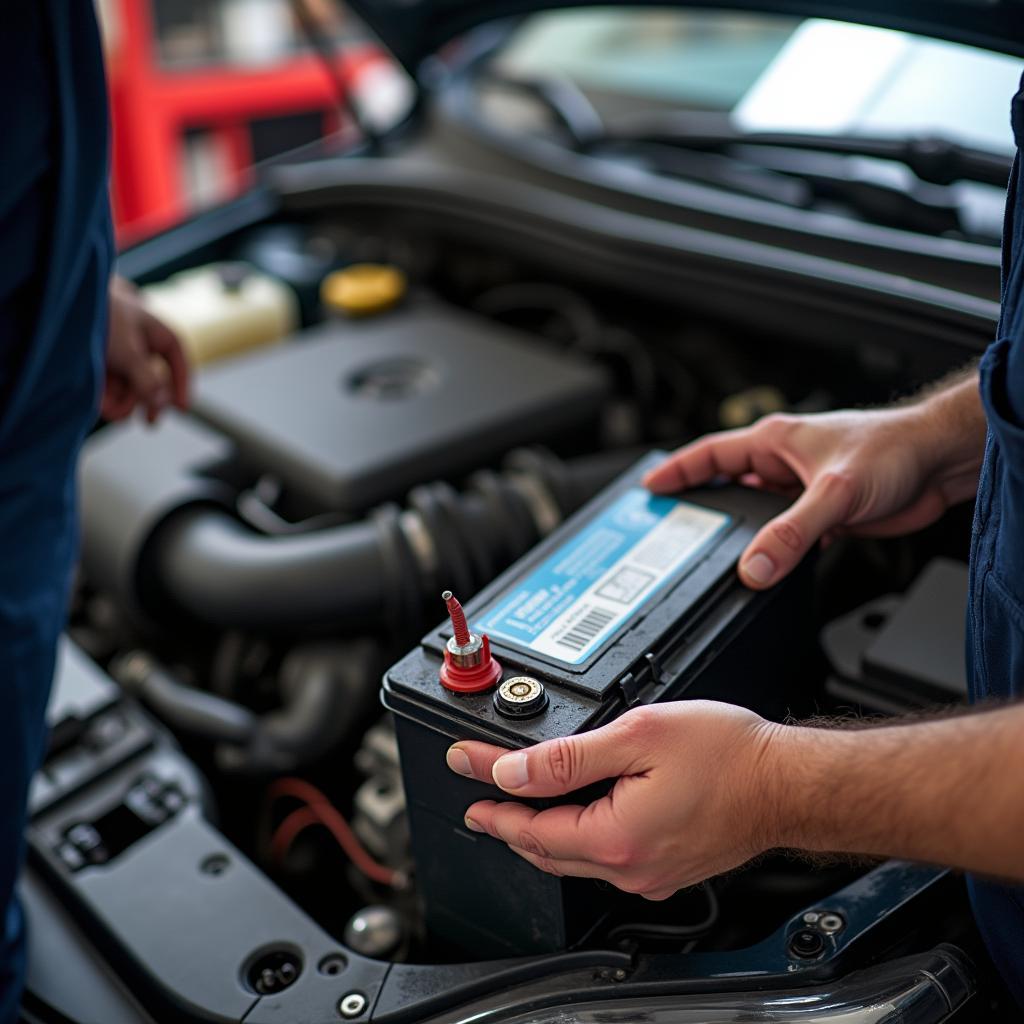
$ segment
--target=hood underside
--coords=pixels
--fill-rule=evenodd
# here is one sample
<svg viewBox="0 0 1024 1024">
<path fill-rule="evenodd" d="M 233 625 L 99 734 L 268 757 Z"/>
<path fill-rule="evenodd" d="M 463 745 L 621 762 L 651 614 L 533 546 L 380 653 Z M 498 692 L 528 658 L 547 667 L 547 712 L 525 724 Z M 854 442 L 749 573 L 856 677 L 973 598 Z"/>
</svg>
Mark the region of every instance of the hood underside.
<svg viewBox="0 0 1024 1024">
<path fill-rule="evenodd" d="M 1012 54 L 1024 56 L 1024 0 L 822 0 L 706 0 L 693 4 L 644 1 L 629 6 L 653 7 L 658 6 L 713 8 L 778 14 L 786 16 L 828 18 L 912 32 Z M 415 73 L 422 61 L 463 32 L 485 22 L 557 7 L 607 6 L 593 0 L 565 0 L 557 4 L 529 0 L 350 0 L 350 5 L 409 70 Z"/>
</svg>

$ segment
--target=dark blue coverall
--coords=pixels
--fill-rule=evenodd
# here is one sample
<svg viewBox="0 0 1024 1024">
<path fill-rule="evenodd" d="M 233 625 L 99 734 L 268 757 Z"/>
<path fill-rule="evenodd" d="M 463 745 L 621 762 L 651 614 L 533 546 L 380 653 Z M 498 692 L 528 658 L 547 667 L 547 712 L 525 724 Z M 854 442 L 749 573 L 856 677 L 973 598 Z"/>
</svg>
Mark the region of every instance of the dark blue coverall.
<svg viewBox="0 0 1024 1024">
<path fill-rule="evenodd" d="M 967 638 L 969 687 L 973 701 L 1024 697 L 1024 168 L 1019 151 L 1024 147 L 1024 78 L 1012 105 L 1012 125 L 1018 149 L 1009 187 L 1003 241 L 1002 306 L 996 342 L 986 351 L 980 367 L 981 392 L 989 428 L 976 505 L 972 542 Z M 1024 889 L 971 878 L 969 883 L 976 916 L 991 954 L 1018 1001 L 1024 1006 Z M 1024 791 L 1024 778 L 1017 781 Z"/>
<path fill-rule="evenodd" d="M 107 105 L 101 52 L 92 0 L 28 0 L 3 4 L 0 20 L 0 921 L 0 1024 L 16 1022 L 23 965 L 23 919 L 13 891 L 22 860 L 26 791 L 45 743 L 44 714 L 76 551 L 75 466 L 83 436 L 95 420 L 105 347 L 107 289 L 113 251 L 107 193 L 108 159 Z"/>
</svg>

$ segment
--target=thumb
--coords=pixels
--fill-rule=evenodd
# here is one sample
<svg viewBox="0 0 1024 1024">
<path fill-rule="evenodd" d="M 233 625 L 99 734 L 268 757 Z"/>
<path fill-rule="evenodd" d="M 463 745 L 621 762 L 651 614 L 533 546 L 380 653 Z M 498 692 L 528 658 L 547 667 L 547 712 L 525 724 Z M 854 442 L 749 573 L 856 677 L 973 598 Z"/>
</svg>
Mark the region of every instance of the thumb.
<svg viewBox="0 0 1024 1024">
<path fill-rule="evenodd" d="M 641 753 L 613 723 L 588 733 L 546 741 L 527 749 L 504 754 L 495 761 L 492 771 L 493 780 L 503 790 L 518 796 L 539 797 L 562 795 L 600 781 L 630 773 Z"/>
<path fill-rule="evenodd" d="M 821 474 L 789 509 L 763 527 L 751 542 L 740 561 L 739 572 L 743 582 L 754 589 L 764 589 L 779 581 L 795 568 L 810 549 L 827 531 L 848 521 L 855 501 L 854 484 L 846 474 L 830 471 Z"/>
</svg>

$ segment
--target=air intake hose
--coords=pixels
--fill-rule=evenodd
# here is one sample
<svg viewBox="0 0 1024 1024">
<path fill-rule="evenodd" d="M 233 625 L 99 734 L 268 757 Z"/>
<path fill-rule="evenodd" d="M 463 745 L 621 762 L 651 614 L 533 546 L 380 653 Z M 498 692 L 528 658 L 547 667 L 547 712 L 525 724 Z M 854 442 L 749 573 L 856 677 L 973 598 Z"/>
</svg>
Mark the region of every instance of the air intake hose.
<svg viewBox="0 0 1024 1024">
<path fill-rule="evenodd" d="M 144 604 L 166 606 L 210 626 L 251 630 L 329 628 L 351 632 L 384 620 L 403 633 L 420 630 L 425 601 L 445 586 L 472 595 L 639 457 L 636 451 L 563 462 L 543 451 L 524 450 L 511 453 L 501 473 L 478 472 L 462 493 L 442 482 L 413 489 L 406 509 L 386 505 L 363 521 L 309 532 L 270 536 L 256 531 L 220 507 L 196 504 L 184 507 L 160 523 L 147 545 L 140 576 L 147 582 L 141 592 Z"/>
</svg>

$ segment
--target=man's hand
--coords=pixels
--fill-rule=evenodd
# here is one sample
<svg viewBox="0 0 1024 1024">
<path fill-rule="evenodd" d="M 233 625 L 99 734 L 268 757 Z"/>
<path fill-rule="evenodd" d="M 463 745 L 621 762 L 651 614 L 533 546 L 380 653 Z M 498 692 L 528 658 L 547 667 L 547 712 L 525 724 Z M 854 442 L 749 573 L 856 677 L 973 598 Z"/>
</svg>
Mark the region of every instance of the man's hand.
<svg viewBox="0 0 1024 1024">
<path fill-rule="evenodd" d="M 179 340 L 172 330 L 145 309 L 134 287 L 124 279 L 116 277 L 111 282 L 109 297 L 109 327 L 105 384 L 100 413 L 107 421 L 126 418 L 139 406 L 152 424 L 169 404 L 186 409 L 188 402 L 188 366 Z"/>
<path fill-rule="evenodd" d="M 767 417 L 750 427 L 707 436 L 679 450 L 647 476 L 644 484 L 659 494 L 700 486 L 720 476 L 792 495 L 798 500 L 784 513 L 762 528 L 746 550 L 738 568 L 743 581 L 755 590 L 771 586 L 793 569 L 819 538 L 843 532 L 864 536 L 892 536 L 916 531 L 938 519 L 950 505 L 969 499 L 975 491 L 985 437 L 985 422 L 975 372 L 915 403 L 879 411 L 845 411 L 809 416 L 778 415 Z"/>
<path fill-rule="evenodd" d="M 616 780 L 609 794 L 585 806 L 568 805 L 537 811 L 517 803 L 476 802 L 466 811 L 466 826 L 497 838 L 544 872 L 604 879 L 622 889 L 656 900 L 730 869 L 773 847 L 891 857 L 934 863 L 1024 883 L 1024 703 L 933 721 L 847 731 L 772 724 L 741 708 L 707 701 L 683 701 L 637 708 L 603 728 L 513 752 L 478 742 L 458 742 L 448 750 L 448 766 L 460 774 L 495 784 L 514 797 L 555 797 L 608 778 Z"/>
<path fill-rule="evenodd" d="M 495 784 L 516 798 L 560 796 L 602 780 L 616 779 L 610 794 L 586 806 L 561 806 L 539 812 L 517 803 L 477 802 L 466 812 L 466 826 L 506 842 L 518 854 L 548 873 L 604 879 L 624 890 L 656 900 L 743 863 L 777 843 L 773 795 L 777 774 L 766 761 L 776 726 L 739 707 L 706 701 L 688 701 L 633 709 L 611 724 L 586 734 L 550 741 L 516 753 L 478 742 L 456 743 L 448 752 L 448 764 L 457 773 Z"/>
</svg>

